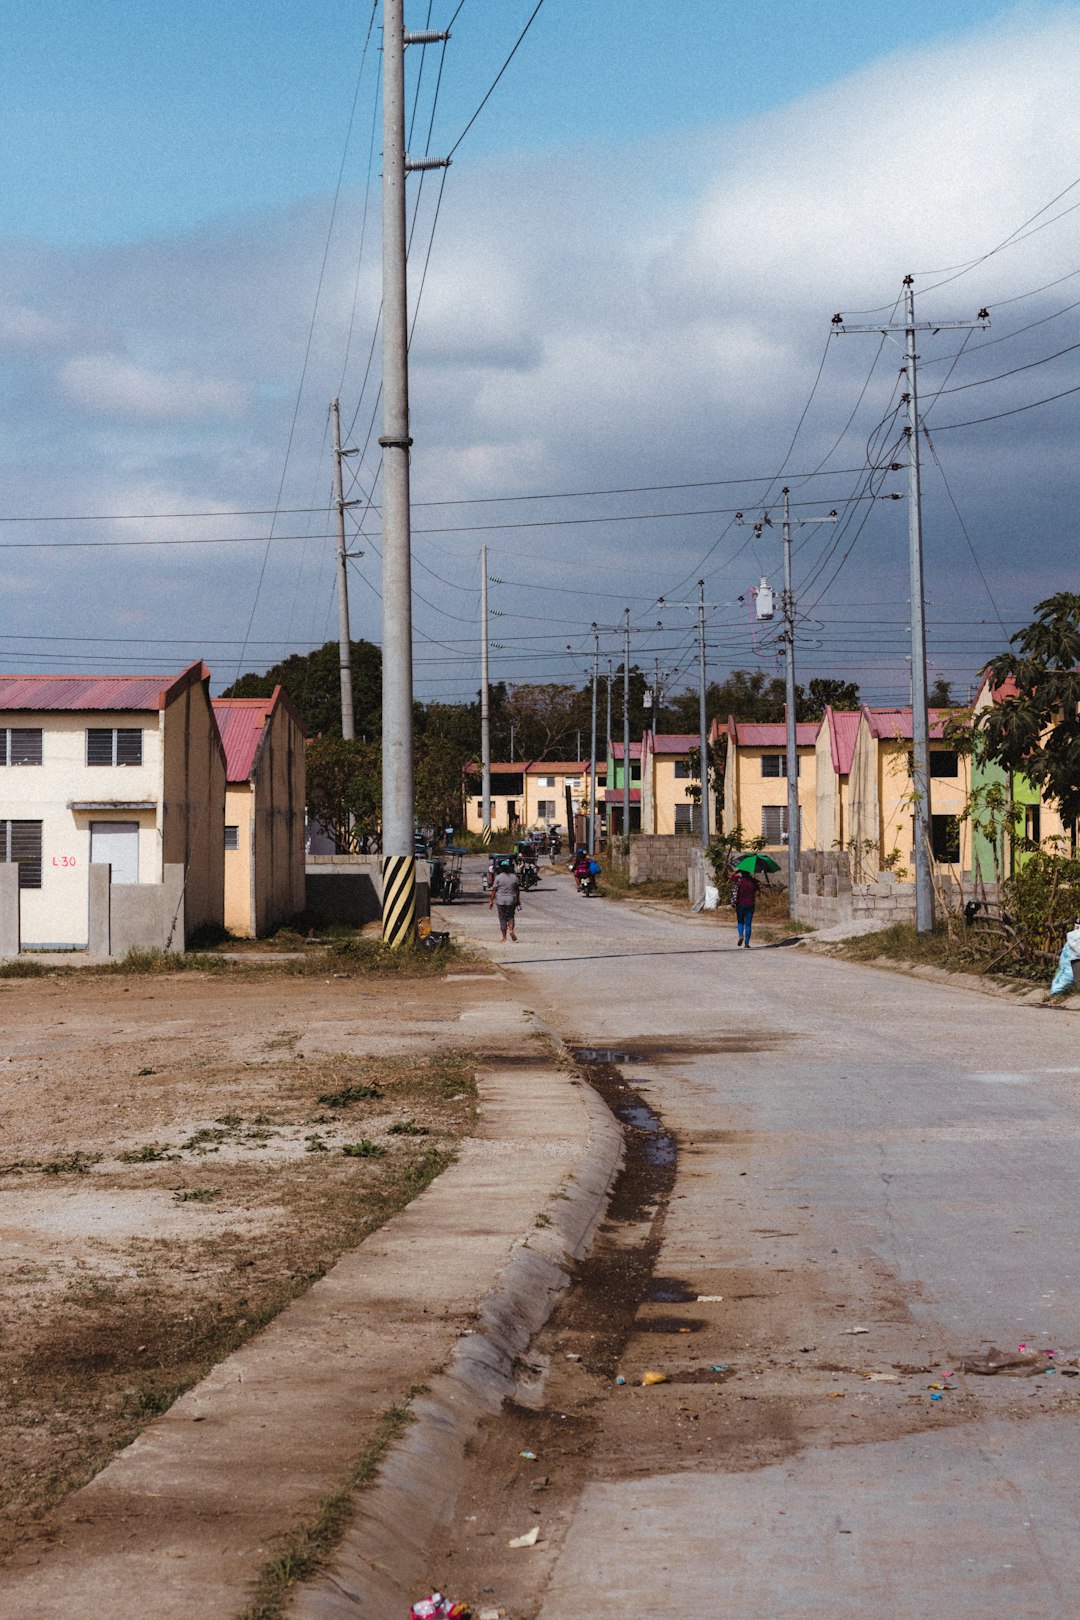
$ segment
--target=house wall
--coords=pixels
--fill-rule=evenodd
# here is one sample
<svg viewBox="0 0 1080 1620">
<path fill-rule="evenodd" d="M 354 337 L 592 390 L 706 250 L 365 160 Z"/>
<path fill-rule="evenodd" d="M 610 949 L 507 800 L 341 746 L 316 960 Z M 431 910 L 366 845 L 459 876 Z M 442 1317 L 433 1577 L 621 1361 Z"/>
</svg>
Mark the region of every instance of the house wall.
<svg viewBox="0 0 1080 1620">
<path fill-rule="evenodd" d="M 834 767 L 829 719 L 827 714 L 819 729 L 815 747 L 815 843 L 826 849 L 841 845 L 845 842 L 846 778 L 839 776 Z"/>
<path fill-rule="evenodd" d="M 133 800 L 159 804 L 161 769 L 161 733 L 159 712 L 38 712 L 21 710 L 0 712 L 0 725 L 42 729 L 43 735 L 43 765 L 0 768 L 0 819 L 42 820 L 42 888 L 21 890 L 21 934 L 24 947 L 43 946 L 86 948 L 89 936 L 89 903 L 90 823 L 96 820 L 135 821 L 139 826 L 139 883 L 161 882 L 162 854 L 157 810 L 134 811 L 122 807 Z M 137 726 L 143 731 L 143 763 L 138 766 L 86 766 L 86 729 Z M 90 811 L 72 811 L 73 800 L 117 806 Z"/>
<path fill-rule="evenodd" d="M 237 827 L 238 848 L 224 850 L 224 926 L 232 933 L 241 937 L 251 937 L 255 931 L 252 903 L 253 882 L 252 863 L 254 823 L 254 795 L 250 783 L 226 783 L 224 824 Z"/>
<path fill-rule="evenodd" d="M 649 772 L 652 804 L 651 815 L 647 809 L 642 821 L 657 835 L 675 835 L 675 805 L 694 804 L 688 790 L 697 785 L 692 777 L 677 778 L 675 774 L 676 762 L 686 763 L 689 756 L 660 755 L 651 757 L 653 769 Z"/>
<path fill-rule="evenodd" d="M 878 744 L 878 788 L 880 823 L 880 848 L 883 858 L 896 848 L 900 851 L 901 863 L 910 868 L 914 861 L 912 794 L 914 787 L 909 765 L 910 743 L 906 740 L 879 739 Z M 968 798 L 969 761 L 961 756 L 957 776 L 953 778 L 930 777 L 930 814 L 961 817 Z M 970 825 L 965 819 L 959 823 L 960 841 L 959 871 L 970 869 Z"/>
<path fill-rule="evenodd" d="M 280 703 L 268 718 L 255 762 L 253 816 L 253 865 L 249 922 L 256 934 L 262 936 L 305 909 L 304 807 L 305 795 L 305 757 L 302 733 L 290 710 Z"/>
<path fill-rule="evenodd" d="M 725 832 L 740 825 L 747 838 L 755 838 L 763 834 L 763 812 L 766 807 L 787 807 L 787 776 L 763 777 L 762 756 L 779 754 L 782 749 L 735 744 L 729 738 L 725 787 Z M 804 848 L 814 846 L 817 834 L 816 795 L 816 753 L 814 745 L 803 745 L 798 748 L 799 772 L 797 792 L 801 819 L 801 843 Z M 768 847 L 777 847 L 774 839 Z"/>
<path fill-rule="evenodd" d="M 225 791 L 226 783 L 224 753 L 209 698 L 209 679 L 193 681 L 171 699 L 164 711 L 161 784 L 163 861 L 186 868 L 185 910 L 187 938 L 200 928 L 224 925 L 225 864 L 224 859 Z"/>
<path fill-rule="evenodd" d="M 576 814 L 588 812 L 590 777 L 587 764 L 583 771 L 567 773 L 545 771 L 539 766 L 525 776 L 525 812 L 521 823 L 526 827 L 537 827 L 546 825 L 548 821 L 565 829 L 566 813 L 566 787 L 570 783 L 572 800 Z M 553 818 L 541 818 L 538 805 L 541 800 L 555 800 L 555 813 Z M 603 791 L 603 777 L 598 763 L 598 797 Z M 553 775 L 555 787 L 543 787 L 539 784 Z"/>
</svg>

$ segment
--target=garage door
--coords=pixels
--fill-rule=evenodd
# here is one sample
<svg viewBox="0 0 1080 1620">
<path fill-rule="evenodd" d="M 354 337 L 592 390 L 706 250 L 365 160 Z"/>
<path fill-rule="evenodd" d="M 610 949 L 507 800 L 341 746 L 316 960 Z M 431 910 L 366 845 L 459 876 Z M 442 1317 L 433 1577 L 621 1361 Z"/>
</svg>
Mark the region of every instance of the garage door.
<svg viewBox="0 0 1080 1620">
<path fill-rule="evenodd" d="M 91 825 L 91 863 L 109 863 L 112 868 L 111 881 L 115 884 L 136 884 L 139 880 L 138 851 L 139 828 L 137 822 L 121 822 L 93 821 Z"/>
</svg>

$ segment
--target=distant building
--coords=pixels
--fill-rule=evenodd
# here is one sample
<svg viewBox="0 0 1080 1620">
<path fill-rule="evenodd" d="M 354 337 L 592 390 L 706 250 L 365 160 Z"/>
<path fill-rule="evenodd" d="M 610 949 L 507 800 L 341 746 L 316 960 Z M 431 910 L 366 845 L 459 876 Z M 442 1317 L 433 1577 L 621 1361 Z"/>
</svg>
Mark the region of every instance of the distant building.
<svg viewBox="0 0 1080 1620">
<path fill-rule="evenodd" d="M 914 783 L 912 773 L 912 709 L 876 709 L 862 708 L 849 776 L 850 832 L 846 842 L 852 856 L 852 873 L 873 876 L 889 861 L 909 871 L 914 868 Z M 968 795 L 969 759 L 942 736 L 951 710 L 929 711 L 930 734 L 928 830 L 931 857 L 939 865 L 957 867 L 957 876 L 970 865 L 970 828 L 964 813 Z"/>
<path fill-rule="evenodd" d="M 766 847 L 785 848 L 788 842 L 788 815 L 786 729 L 784 722 L 745 722 L 729 717 L 727 724 L 727 746 L 724 787 L 724 828 L 727 833 L 740 826 L 748 839 L 764 837 Z M 819 726 L 817 722 L 797 724 L 797 800 L 801 819 L 800 848 L 814 848 L 816 836 L 816 743 Z"/>
<path fill-rule="evenodd" d="M 247 937 L 265 935 L 305 909 L 305 735 L 299 715 L 279 685 L 269 698 L 223 698 L 212 701 L 225 752 L 227 777 L 224 813 L 224 925 L 234 934 Z"/>
<path fill-rule="evenodd" d="M 641 813 L 642 830 L 655 834 L 687 834 L 700 832 L 700 798 L 691 797 L 691 793 L 700 789 L 700 776 L 690 757 L 700 749 L 699 734 L 646 733 L 643 737 L 641 779 L 642 794 Z M 716 830 L 715 795 L 710 791 L 710 829 Z"/>
<path fill-rule="evenodd" d="M 604 799 L 608 838 L 623 835 L 624 784 L 623 742 L 609 740 Z M 629 776 L 630 818 L 629 832 L 641 831 L 642 822 L 641 785 L 643 743 L 630 743 L 630 772 Z"/>
<path fill-rule="evenodd" d="M 569 789 L 573 816 L 587 815 L 590 783 L 590 761 L 536 761 L 500 762 L 491 764 L 491 824 L 494 832 L 533 831 L 559 826 L 571 837 L 573 830 L 567 828 L 566 794 Z M 465 773 L 466 828 L 472 832 L 482 831 L 482 767 L 471 763 Z M 598 798 L 601 802 L 606 771 L 604 761 L 597 761 Z"/>
<path fill-rule="evenodd" d="M 225 759 L 209 696 L 209 670 L 199 661 L 175 676 L 0 675 L 0 862 L 18 865 L 16 938 L 21 948 L 93 949 L 104 954 L 119 954 L 130 945 L 178 948 L 197 930 L 223 922 Z M 4 938 L 13 937 L 10 916 Z"/>
</svg>

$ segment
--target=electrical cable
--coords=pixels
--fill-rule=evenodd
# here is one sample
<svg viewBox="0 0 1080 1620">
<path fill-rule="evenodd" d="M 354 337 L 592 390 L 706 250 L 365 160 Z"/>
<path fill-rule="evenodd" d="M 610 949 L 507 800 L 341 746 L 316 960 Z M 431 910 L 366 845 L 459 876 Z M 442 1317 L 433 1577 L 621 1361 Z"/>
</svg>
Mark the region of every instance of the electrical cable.
<svg viewBox="0 0 1080 1620">
<path fill-rule="evenodd" d="M 544 0 L 538 1 L 509 54 L 503 63 L 490 87 L 447 154 L 448 159 L 452 158 L 473 126 L 502 78 L 544 4 Z"/>
</svg>

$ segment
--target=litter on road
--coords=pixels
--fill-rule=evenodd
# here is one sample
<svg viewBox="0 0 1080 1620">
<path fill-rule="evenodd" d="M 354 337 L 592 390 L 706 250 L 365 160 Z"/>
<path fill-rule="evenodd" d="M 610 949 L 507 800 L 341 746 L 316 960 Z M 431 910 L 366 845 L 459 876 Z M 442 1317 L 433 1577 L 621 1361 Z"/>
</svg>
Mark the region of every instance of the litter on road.
<svg viewBox="0 0 1080 1620">
<path fill-rule="evenodd" d="M 420 1600 L 411 1607 L 409 1620 L 468 1620 L 470 1610 L 467 1604 L 444 1598 L 439 1592 L 433 1592 L 429 1598 Z"/>
<path fill-rule="evenodd" d="M 508 1548 L 515 1549 L 531 1548 L 537 1543 L 541 1526 L 537 1525 L 521 1536 L 511 1539 L 508 1543 Z"/>
<path fill-rule="evenodd" d="M 657 1371 L 650 1370 L 645 1372 L 641 1380 L 642 1386 L 650 1386 L 662 1384 L 668 1382 L 667 1375 Z"/>
</svg>

